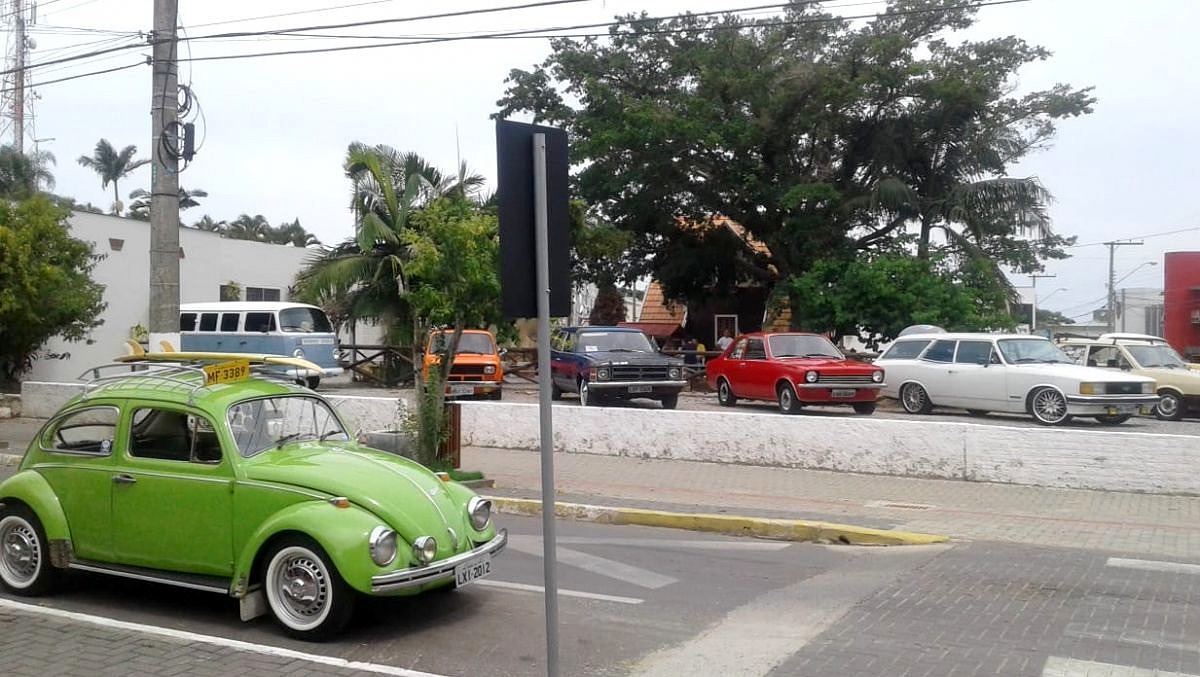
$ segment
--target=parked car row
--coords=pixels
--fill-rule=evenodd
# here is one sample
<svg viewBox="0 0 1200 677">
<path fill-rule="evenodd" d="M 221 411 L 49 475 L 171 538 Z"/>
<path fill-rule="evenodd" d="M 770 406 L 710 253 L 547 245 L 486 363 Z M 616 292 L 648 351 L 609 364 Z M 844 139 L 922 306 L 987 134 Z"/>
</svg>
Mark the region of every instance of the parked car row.
<svg viewBox="0 0 1200 677">
<path fill-rule="evenodd" d="M 1106 425 L 1119 425 L 1137 414 L 1154 414 L 1164 420 L 1177 420 L 1200 405 L 1200 377 L 1161 338 L 1111 333 L 1093 341 L 1071 341 L 1059 346 L 1044 337 L 1018 334 L 948 333 L 932 326 L 898 338 L 873 364 L 850 359 L 823 335 L 795 332 L 754 332 L 737 337 L 720 356 L 707 361 L 706 380 L 722 406 L 734 406 L 741 400 L 774 401 L 782 413 L 795 414 L 807 405 L 845 405 L 866 416 L 874 412 L 879 396 L 894 397 L 909 414 L 927 414 L 936 406 L 960 408 L 977 417 L 993 412 L 1026 414 L 1042 425 L 1060 425 L 1076 417 L 1091 417 Z M 552 358 L 554 400 L 575 392 L 585 407 L 640 397 L 660 400 L 665 408 L 675 408 L 685 383 L 683 362 L 660 353 L 649 339 L 636 329 L 611 327 L 568 327 L 555 334 Z"/>
</svg>

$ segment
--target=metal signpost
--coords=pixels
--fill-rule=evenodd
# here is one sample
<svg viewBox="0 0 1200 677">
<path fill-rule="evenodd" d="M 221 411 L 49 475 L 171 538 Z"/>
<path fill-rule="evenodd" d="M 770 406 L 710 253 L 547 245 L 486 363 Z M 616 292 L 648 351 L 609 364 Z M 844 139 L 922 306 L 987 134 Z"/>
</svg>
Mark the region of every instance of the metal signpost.
<svg viewBox="0 0 1200 677">
<path fill-rule="evenodd" d="M 536 306 L 538 334 L 537 356 L 539 393 L 542 514 L 547 657 L 546 672 L 550 677 L 559 676 L 558 607 L 556 561 L 556 530 L 554 500 L 553 443 L 550 350 L 550 318 L 552 314 L 563 315 L 569 313 L 569 281 L 566 274 L 567 250 L 567 183 L 566 134 L 560 130 L 500 120 L 497 125 L 498 182 L 502 271 L 502 304 L 508 317 L 527 317 Z M 528 276 L 530 253 L 534 261 L 534 277 Z"/>
</svg>

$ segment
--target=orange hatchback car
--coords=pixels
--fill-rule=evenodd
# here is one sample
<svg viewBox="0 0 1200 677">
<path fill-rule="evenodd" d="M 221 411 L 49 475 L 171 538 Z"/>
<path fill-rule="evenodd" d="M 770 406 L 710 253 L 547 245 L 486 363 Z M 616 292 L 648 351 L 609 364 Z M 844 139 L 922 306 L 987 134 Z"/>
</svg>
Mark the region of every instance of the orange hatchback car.
<svg viewBox="0 0 1200 677">
<path fill-rule="evenodd" d="M 447 396 L 452 397 L 483 397 L 496 400 L 501 400 L 504 374 L 501 360 L 502 350 L 498 350 L 494 335 L 487 330 L 464 330 L 460 338 L 447 381 Z M 428 378 L 430 368 L 440 363 L 440 354 L 444 352 L 453 335 L 452 330 L 431 332 L 424 355 L 423 368 L 423 377 Z"/>
</svg>

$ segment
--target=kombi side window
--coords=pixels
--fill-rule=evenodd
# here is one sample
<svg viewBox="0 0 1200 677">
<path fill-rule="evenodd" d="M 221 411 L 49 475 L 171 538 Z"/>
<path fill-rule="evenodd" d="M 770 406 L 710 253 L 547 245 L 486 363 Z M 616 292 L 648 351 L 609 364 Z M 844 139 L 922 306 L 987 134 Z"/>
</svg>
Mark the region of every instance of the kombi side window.
<svg viewBox="0 0 1200 677">
<path fill-rule="evenodd" d="M 246 316 L 244 332 L 259 332 L 266 333 L 275 331 L 276 329 L 274 314 L 269 312 L 247 312 Z"/>
<path fill-rule="evenodd" d="M 180 332 L 187 332 L 196 331 L 197 325 L 197 313 L 191 312 L 186 312 L 181 314 L 180 319 Z"/>
<path fill-rule="evenodd" d="M 929 348 L 924 355 L 923 359 L 930 361 L 948 363 L 953 361 L 956 341 L 951 340 L 936 340 Z"/>
<path fill-rule="evenodd" d="M 279 314 L 281 329 L 285 332 L 328 333 L 333 333 L 333 329 L 325 314 L 321 310 L 305 307 L 297 307 L 282 309 Z"/>
<path fill-rule="evenodd" d="M 216 331 L 218 315 L 217 313 L 202 313 L 200 316 L 200 324 L 199 331 Z"/>
<path fill-rule="evenodd" d="M 240 313 L 222 313 L 220 329 L 223 332 L 237 332 L 240 319 Z"/>
<path fill-rule="evenodd" d="M 897 341 L 882 355 L 880 359 L 915 359 L 930 342 L 927 340 L 915 340 L 913 341 Z"/>
</svg>

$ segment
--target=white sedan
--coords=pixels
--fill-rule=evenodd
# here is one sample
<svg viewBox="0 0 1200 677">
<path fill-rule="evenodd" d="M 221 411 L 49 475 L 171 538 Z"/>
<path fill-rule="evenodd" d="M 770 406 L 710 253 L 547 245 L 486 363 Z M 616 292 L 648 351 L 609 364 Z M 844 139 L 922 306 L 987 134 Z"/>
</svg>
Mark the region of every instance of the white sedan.
<svg viewBox="0 0 1200 677">
<path fill-rule="evenodd" d="M 971 415 L 983 415 L 989 412 L 1029 413 L 1038 423 L 1049 425 L 1063 424 L 1075 416 L 1092 416 L 1103 424 L 1118 425 L 1137 413 L 1150 413 L 1158 399 L 1153 378 L 1078 365 L 1047 339 L 1035 336 L 970 333 L 911 334 L 897 339 L 874 363 L 887 371 L 887 385 L 881 394 L 898 399 L 908 413 L 926 414 L 935 406 L 965 408 Z"/>
</svg>

